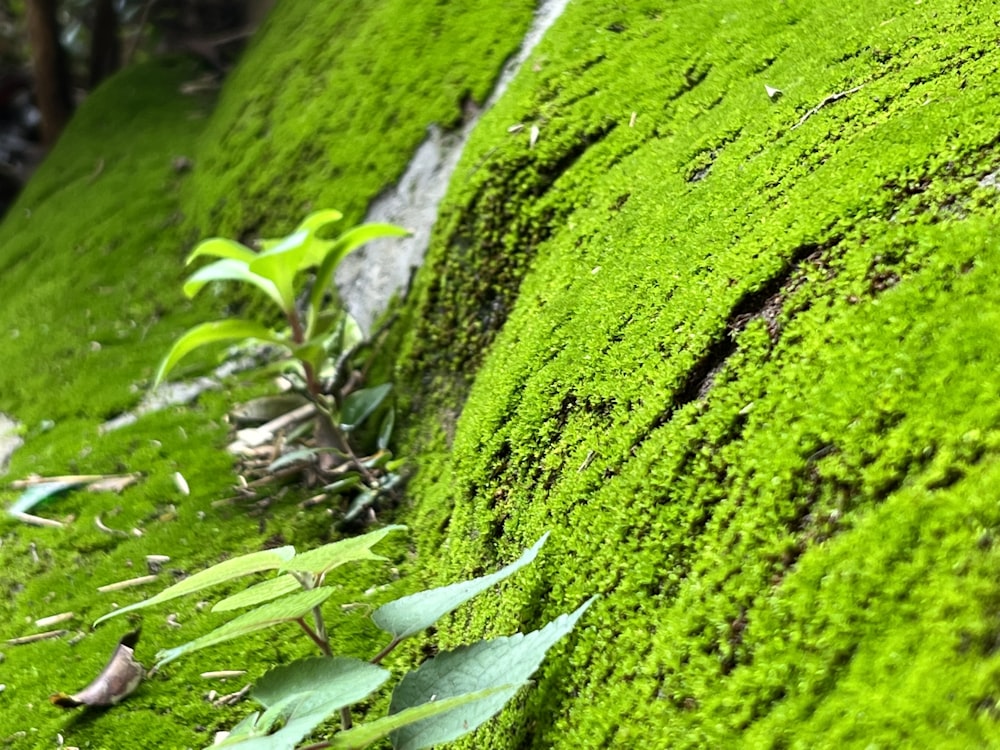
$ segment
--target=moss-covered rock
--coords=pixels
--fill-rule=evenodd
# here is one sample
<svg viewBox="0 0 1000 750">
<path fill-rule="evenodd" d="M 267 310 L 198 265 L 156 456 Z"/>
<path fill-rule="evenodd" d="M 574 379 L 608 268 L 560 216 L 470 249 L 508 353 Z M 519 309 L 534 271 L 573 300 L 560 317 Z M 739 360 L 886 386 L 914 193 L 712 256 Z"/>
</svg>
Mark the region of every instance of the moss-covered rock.
<svg viewBox="0 0 1000 750">
<path fill-rule="evenodd" d="M 573 2 L 504 100 L 478 127 L 452 189 L 410 319 L 413 323 L 398 370 L 431 414 L 411 432 L 427 448 L 411 496 L 430 544 L 447 540 L 446 577 L 504 560 L 547 528 L 554 532 L 544 560 L 519 583 L 442 630 L 442 645 L 539 622 L 600 592 L 575 642 L 546 664 L 538 688 L 468 747 L 965 747 L 997 744 L 996 531 L 1000 510 L 990 490 L 998 468 L 998 190 L 995 7 L 733 2 L 616 5 Z"/>
<path fill-rule="evenodd" d="M 623 4 L 576 0 L 475 132 L 451 187 L 429 255 L 379 368 L 394 377 L 409 415 L 403 449 L 419 467 L 399 519 L 414 527 L 415 561 L 399 545 L 390 553 L 409 575 L 396 589 L 491 570 L 552 529 L 545 552 L 531 569 L 443 624 L 434 647 L 534 627 L 600 593 L 575 635 L 551 654 L 533 689 L 467 744 L 471 747 L 988 747 L 1000 744 L 998 629 L 1000 386 L 1000 254 L 996 4 L 860 2 L 651 2 Z M 168 340 L 214 303 L 178 304 L 179 260 L 195 236 L 284 231 L 310 206 L 340 206 L 351 220 L 399 173 L 430 122 L 457 124 L 466 96 L 479 102 L 529 19 L 529 4 L 367 2 L 361 4 L 282 2 L 228 83 L 209 121 L 190 118 L 207 103 L 174 94 L 190 70 L 177 63 L 128 71 L 94 96 L 0 231 L 0 326 L 5 333 L 0 408 L 25 422 L 28 441 L 13 459 L 12 474 L 139 470 L 149 476 L 120 499 L 69 497 L 53 507 L 79 518 L 65 530 L 30 530 L 2 522 L 0 638 L 31 633 L 33 617 L 73 609 L 84 624 L 109 606 L 89 585 L 121 577 L 148 552 L 170 552 L 184 571 L 280 537 L 301 546 L 324 538 L 326 521 L 295 509 L 293 492 L 257 519 L 213 505 L 233 479 L 217 419 L 233 394 L 216 394 L 98 439 L 96 424 L 131 406 Z M 43 703 L 49 692 L 83 685 L 120 633 L 104 628 L 72 649 L 62 640 L 3 649 L 0 737 L 26 747 L 50 747 L 57 731 L 79 747 L 200 746 L 247 709 L 214 710 L 191 685 L 199 670 L 214 668 L 287 659 L 300 647 L 263 639 L 222 651 L 211 665 L 181 662 L 116 710 L 71 722 Z M 345 617 L 340 647 L 359 655 L 369 630 Z M 148 652 L 181 639 L 159 619 L 145 626 Z M 178 611 L 185 639 L 209 626 L 191 602 Z M 350 602 L 385 571 L 363 570 L 336 599 Z M 89 527 L 99 513 L 109 525 L 146 531 L 141 539 L 110 537 Z M 179 499 L 169 479 L 175 469 L 187 475 L 194 494 Z M 193 155 L 194 172 L 178 176 L 169 165 L 173 155 Z"/>
</svg>

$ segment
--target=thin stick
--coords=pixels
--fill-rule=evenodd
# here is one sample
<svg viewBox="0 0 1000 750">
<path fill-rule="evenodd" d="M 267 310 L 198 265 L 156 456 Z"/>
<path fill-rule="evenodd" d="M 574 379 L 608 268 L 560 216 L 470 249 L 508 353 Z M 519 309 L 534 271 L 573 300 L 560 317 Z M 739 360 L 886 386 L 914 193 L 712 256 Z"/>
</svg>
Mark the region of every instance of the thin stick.
<svg viewBox="0 0 1000 750">
<path fill-rule="evenodd" d="M 44 617 L 35 620 L 36 627 L 48 627 L 70 620 L 75 616 L 75 612 L 66 612 L 58 614 Z"/>
<path fill-rule="evenodd" d="M 25 523 L 33 525 L 57 528 L 61 528 L 65 525 L 59 521 L 25 513 L 16 513 L 12 514 L 12 517 Z"/>
<path fill-rule="evenodd" d="M 143 9 L 137 25 L 137 29 L 132 39 L 123 61 L 122 68 L 127 67 L 131 62 L 138 48 L 144 33 L 149 14 L 153 6 L 157 0 L 150 0 L 146 4 Z"/>
<path fill-rule="evenodd" d="M 371 663 L 377 665 L 393 650 L 398 646 L 401 640 L 397 638 L 392 638 L 394 639 L 371 660 Z"/>
<path fill-rule="evenodd" d="M 108 584 L 97 588 L 98 592 L 105 593 L 121 590 L 127 588 L 143 585 L 154 582 L 159 579 L 157 575 L 147 575 Z"/>
<path fill-rule="evenodd" d="M 861 84 L 850 89 L 832 94 L 823 99 L 820 103 L 805 113 L 797 123 L 790 128 L 790 130 L 798 129 L 805 121 L 818 112 L 827 105 L 856 92 L 865 86 Z"/>
<path fill-rule="evenodd" d="M 18 638 L 9 639 L 7 642 L 8 645 L 23 645 L 33 643 L 39 641 L 57 638 L 65 635 L 70 631 L 63 629 L 34 634 Z"/>
</svg>

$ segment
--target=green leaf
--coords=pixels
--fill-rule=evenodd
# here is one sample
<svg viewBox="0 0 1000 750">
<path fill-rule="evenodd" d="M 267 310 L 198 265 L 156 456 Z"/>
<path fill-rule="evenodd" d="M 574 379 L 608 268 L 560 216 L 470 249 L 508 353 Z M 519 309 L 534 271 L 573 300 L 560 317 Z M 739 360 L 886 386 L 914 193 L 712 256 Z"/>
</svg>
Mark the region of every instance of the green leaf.
<svg viewBox="0 0 1000 750">
<path fill-rule="evenodd" d="M 154 387 L 164 379 L 180 360 L 192 351 L 205 345 L 221 341 L 253 338 L 285 346 L 286 342 L 269 329 L 262 325 L 253 321 L 241 319 L 231 319 L 205 323 L 191 328 L 176 341 L 160 364 L 154 380 Z"/>
<path fill-rule="evenodd" d="M 215 262 L 199 269 L 189 276 L 183 286 L 184 294 L 191 299 L 210 281 L 237 281 L 247 283 L 258 288 L 262 291 L 284 311 L 289 309 L 276 284 L 271 280 L 260 275 L 252 270 L 247 263 L 240 260 L 227 258 Z"/>
<path fill-rule="evenodd" d="M 329 714 L 318 710 L 309 710 L 310 693 L 292 696 L 262 713 L 256 712 L 247 717 L 232 729 L 227 739 L 204 750 L 212 750 L 219 748 L 239 748 L 239 750 L 294 750 L 296 744 L 314 730 Z"/>
<path fill-rule="evenodd" d="M 315 447 L 313 448 L 303 448 L 290 451 L 280 456 L 268 465 L 266 471 L 272 472 L 297 463 L 302 463 L 310 461 L 321 453 L 328 452 L 333 452 L 333 448 L 323 448 Z"/>
<path fill-rule="evenodd" d="M 27 512 L 45 500 L 54 495 L 75 487 L 81 486 L 87 482 L 44 482 L 28 487 L 8 509 L 8 514 L 17 515 Z"/>
<path fill-rule="evenodd" d="M 357 428 L 382 402 L 393 388 L 392 383 L 386 383 L 375 387 L 356 390 L 350 393 L 343 401 L 340 417 L 340 428 L 346 431 L 351 431 Z"/>
<path fill-rule="evenodd" d="M 390 407 L 381 423 L 377 440 L 377 448 L 381 451 L 387 451 L 393 430 L 395 418 L 395 412 L 393 407 Z"/>
<path fill-rule="evenodd" d="M 272 600 L 280 596 L 302 589 L 302 584 L 292 575 L 288 574 L 264 581 L 234 595 L 228 597 L 216 603 L 212 608 L 212 612 L 223 612 L 256 605 Z"/>
<path fill-rule="evenodd" d="M 403 678 L 394 691 L 390 706 L 390 715 L 432 701 L 446 699 L 489 688 L 499 688 L 495 694 L 451 711 L 401 729 L 393 734 L 394 750 L 415 750 L 451 741 L 472 731 L 497 713 L 538 668 L 548 650 L 569 632 L 595 599 L 591 598 L 571 614 L 561 616 L 538 631 L 485 641 L 437 655 Z"/>
<path fill-rule="evenodd" d="M 312 693 L 308 703 L 311 708 L 326 710 L 326 715 L 365 699 L 389 679 L 391 674 L 388 670 L 361 660 L 344 657 L 315 657 L 296 661 L 288 665 L 278 667 L 267 672 L 253 689 L 253 697 L 266 706 L 272 706 L 291 696 L 304 693 Z"/>
<path fill-rule="evenodd" d="M 391 525 L 361 536 L 347 538 L 297 555 L 282 565 L 279 572 L 306 572 L 318 576 L 324 575 L 331 570 L 348 562 L 364 560 L 382 560 L 386 559 L 371 552 L 369 549 L 390 533 L 397 530 L 404 530 L 408 527 L 401 525 Z"/>
<path fill-rule="evenodd" d="M 372 223 L 352 228 L 341 235 L 327 248 L 317 271 L 315 280 L 310 294 L 309 311 L 310 331 L 313 327 L 313 323 L 321 312 L 324 295 L 331 282 L 334 273 L 341 260 L 354 249 L 374 239 L 389 236 L 407 236 L 409 231 L 395 225 Z"/>
<path fill-rule="evenodd" d="M 240 577 L 263 571 L 276 569 L 294 556 L 295 550 L 291 545 L 279 548 L 251 553 L 227 560 L 182 580 L 149 599 L 112 611 L 95 621 L 95 626 L 108 619 L 122 614 L 164 602 L 182 596 Z"/>
<path fill-rule="evenodd" d="M 306 244 L 310 234 L 304 230 L 292 234 L 285 238 L 277 245 L 257 255 L 249 265 L 249 271 L 272 282 L 280 296 L 282 309 L 287 312 L 293 311 L 295 302 L 294 279 L 299 270 L 299 265 L 307 250 Z"/>
<path fill-rule="evenodd" d="M 211 238 L 200 243 L 191 253 L 184 263 L 189 264 L 198 257 L 207 256 L 232 259 L 248 264 L 256 255 L 253 250 L 237 242 L 223 238 Z"/>
<path fill-rule="evenodd" d="M 340 220 L 343 216 L 342 212 L 332 209 L 322 209 L 308 215 L 297 227 L 295 231 L 305 231 L 315 232 L 322 227 Z"/>
<path fill-rule="evenodd" d="M 160 651 L 157 655 L 157 669 L 183 655 L 279 624 L 299 620 L 325 601 L 333 592 L 333 588 L 325 587 L 301 591 L 285 596 L 244 614 L 201 637 L 177 647 Z"/>
<path fill-rule="evenodd" d="M 479 691 L 461 696 L 431 701 L 422 704 L 336 734 L 329 741 L 329 747 L 339 750 L 360 750 L 393 732 L 420 721 L 432 720 L 435 716 L 459 709 L 468 704 L 489 698 L 498 693 L 510 690 L 516 691 L 519 686 L 506 686 Z"/>
<path fill-rule="evenodd" d="M 548 532 L 517 560 L 491 575 L 413 594 L 385 604 L 373 613 L 372 619 L 379 628 L 393 635 L 395 640 L 400 640 L 422 631 L 432 625 L 441 617 L 488 588 L 511 575 L 532 562 L 549 536 Z"/>
<path fill-rule="evenodd" d="M 324 486 L 323 490 L 332 494 L 337 494 L 358 485 L 361 479 L 359 474 L 355 473 L 350 473 L 345 475 L 340 479 L 330 484 Z"/>
<path fill-rule="evenodd" d="M 269 708 L 262 714 L 255 714 L 234 727 L 228 738 L 215 747 L 237 747 L 241 750 L 272 750 L 276 748 L 291 748 L 335 711 L 364 699 L 384 683 L 390 675 L 388 671 L 363 661 L 341 657 L 318 657 L 311 659 L 301 660 L 268 672 L 254 689 L 254 697 Z"/>
<path fill-rule="evenodd" d="M 332 242 L 328 240 L 322 240 L 316 237 L 318 230 L 325 226 L 340 220 L 343 215 L 338 211 L 329 209 L 315 212 L 306 217 L 297 228 L 297 232 L 304 230 L 310 232 L 310 240 L 306 255 L 302 263 L 303 269 L 319 265 Z"/>
</svg>

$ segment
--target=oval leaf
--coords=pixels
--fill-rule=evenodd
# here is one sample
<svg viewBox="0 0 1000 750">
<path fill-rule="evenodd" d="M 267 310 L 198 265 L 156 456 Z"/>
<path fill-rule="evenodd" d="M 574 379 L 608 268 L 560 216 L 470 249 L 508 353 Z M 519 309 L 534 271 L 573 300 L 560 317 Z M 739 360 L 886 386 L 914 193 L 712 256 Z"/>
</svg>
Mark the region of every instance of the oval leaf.
<svg viewBox="0 0 1000 750">
<path fill-rule="evenodd" d="M 257 255 L 249 265 L 249 271 L 270 281 L 276 288 L 280 297 L 282 309 L 286 311 L 293 311 L 295 299 L 294 279 L 299 269 L 299 265 L 306 252 L 309 233 L 305 231 L 299 231 L 290 235 L 273 247 Z"/>
<path fill-rule="evenodd" d="M 498 688 L 497 693 L 426 720 L 404 727 L 393 734 L 393 745 L 396 750 L 416 750 L 451 741 L 472 731 L 497 713 L 538 668 L 550 647 L 571 631 L 574 625 L 595 599 L 591 598 L 571 614 L 561 616 L 538 631 L 485 641 L 437 655 L 403 678 L 394 691 L 390 706 L 390 715 L 432 701 L 457 697 L 485 689 Z"/>
<path fill-rule="evenodd" d="M 324 587 L 291 594 L 250 611 L 223 625 L 207 634 L 180 646 L 157 653 L 157 669 L 183 655 L 279 624 L 300 619 L 324 602 L 333 592 L 332 588 Z"/>
<path fill-rule="evenodd" d="M 345 256 L 358 247 L 374 239 L 390 236 L 406 236 L 410 234 L 408 230 L 389 224 L 372 223 L 355 227 L 342 234 L 326 248 L 318 269 L 310 296 L 309 311 L 310 323 L 317 318 L 322 309 L 323 299 L 339 263 Z"/>
<path fill-rule="evenodd" d="M 248 264 L 257 255 L 251 249 L 235 241 L 223 238 L 211 238 L 200 243 L 191 253 L 184 263 L 189 264 L 198 257 L 208 256 L 226 259 L 233 259 Z"/>
<path fill-rule="evenodd" d="M 176 341 L 160 364 L 154 380 L 154 387 L 162 381 L 184 356 L 201 346 L 222 341 L 253 338 L 285 346 L 285 341 L 264 326 L 253 321 L 238 319 L 231 319 L 201 324 L 188 330 Z"/>
<path fill-rule="evenodd" d="M 488 588 L 516 572 L 533 561 L 549 536 L 548 532 L 515 562 L 490 575 L 410 595 L 385 604 L 373 613 L 372 619 L 379 628 L 390 633 L 398 641 L 422 631 L 435 623 L 438 619 Z"/>
<path fill-rule="evenodd" d="M 218 261 L 199 269 L 192 274 L 183 285 L 184 294 L 191 299 L 210 281 L 238 281 L 247 283 L 258 288 L 262 291 L 284 311 L 289 309 L 274 282 L 252 271 L 247 263 L 239 260 L 226 258 Z"/>
<path fill-rule="evenodd" d="M 296 661 L 288 665 L 278 667 L 267 672 L 253 689 L 253 697 L 265 706 L 272 706 L 290 697 L 304 693 L 312 693 L 308 706 L 326 711 L 326 716 L 341 708 L 361 701 L 379 688 L 391 676 L 388 670 L 361 660 L 344 657 L 315 657 Z"/>
<path fill-rule="evenodd" d="M 348 562 L 360 560 L 383 560 L 386 559 L 371 552 L 370 548 L 390 533 L 397 530 L 404 530 L 408 527 L 401 525 L 391 525 L 361 536 L 347 538 L 297 555 L 282 566 L 279 572 L 305 572 L 320 576 Z"/>
<path fill-rule="evenodd" d="M 392 382 L 370 388 L 360 389 L 352 392 L 344 399 L 340 416 L 340 428 L 346 431 L 354 430 L 380 405 L 392 389 Z"/>
<path fill-rule="evenodd" d="M 274 570 L 293 557 L 295 552 L 294 547 L 286 546 L 279 548 L 256 552 L 227 560 L 182 580 L 149 599 L 112 611 L 95 621 L 95 626 L 108 619 L 119 615 L 174 599 L 232 579 L 267 570 Z"/>
</svg>

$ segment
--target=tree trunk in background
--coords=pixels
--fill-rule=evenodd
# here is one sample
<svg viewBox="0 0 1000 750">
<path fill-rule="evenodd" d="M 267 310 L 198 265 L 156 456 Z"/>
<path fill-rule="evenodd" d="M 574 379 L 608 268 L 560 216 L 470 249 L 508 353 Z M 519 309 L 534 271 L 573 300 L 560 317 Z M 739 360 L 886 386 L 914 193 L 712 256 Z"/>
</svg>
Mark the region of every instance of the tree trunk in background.
<svg viewBox="0 0 1000 750">
<path fill-rule="evenodd" d="M 26 4 L 26 17 L 35 81 L 36 98 L 42 119 L 42 138 L 45 145 L 52 145 L 56 140 L 70 118 L 73 108 L 72 90 L 66 53 L 59 41 L 59 29 L 57 17 L 57 0 L 28 0 Z"/>
<path fill-rule="evenodd" d="M 114 6 L 114 0 L 96 0 L 95 4 L 91 38 L 89 81 L 89 88 L 93 89 L 105 78 L 119 69 L 121 62 L 121 51 L 119 33 L 120 26 L 118 15 Z"/>
</svg>

